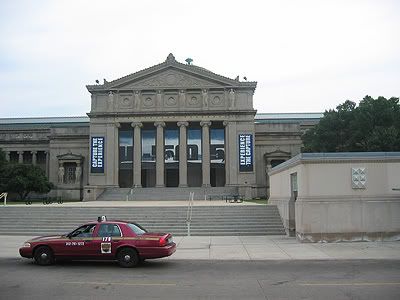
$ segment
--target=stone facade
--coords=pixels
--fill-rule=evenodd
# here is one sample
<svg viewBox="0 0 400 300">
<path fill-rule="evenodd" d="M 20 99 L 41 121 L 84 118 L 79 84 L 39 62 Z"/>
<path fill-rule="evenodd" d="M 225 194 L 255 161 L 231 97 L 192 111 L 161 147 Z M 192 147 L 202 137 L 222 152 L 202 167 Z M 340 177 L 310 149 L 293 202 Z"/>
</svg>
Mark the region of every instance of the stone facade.
<svg viewBox="0 0 400 300">
<path fill-rule="evenodd" d="M 200 67 L 179 63 L 171 53 L 165 62 L 110 82 L 86 86 L 91 95 L 91 110 L 87 117 L 66 118 L 0 119 L 0 146 L 7 154 L 11 161 L 38 164 L 45 169 L 50 180 L 57 187 L 51 194 L 69 198 L 95 200 L 109 190 L 122 188 L 149 189 L 159 189 L 161 198 L 165 188 L 173 187 L 185 194 L 189 188 L 202 188 L 205 194 L 240 194 L 247 198 L 268 196 L 268 172 L 272 166 L 299 153 L 301 145 L 301 135 L 304 130 L 317 123 L 321 114 L 284 114 L 280 116 L 273 114 L 257 114 L 252 104 L 257 82 L 244 82 L 218 75 Z M 100 165 L 93 165 L 94 158 L 91 143 L 100 138 L 104 143 Z M 252 154 L 252 168 L 244 168 L 246 150 Z M 241 143 L 247 147 L 245 151 Z"/>
</svg>

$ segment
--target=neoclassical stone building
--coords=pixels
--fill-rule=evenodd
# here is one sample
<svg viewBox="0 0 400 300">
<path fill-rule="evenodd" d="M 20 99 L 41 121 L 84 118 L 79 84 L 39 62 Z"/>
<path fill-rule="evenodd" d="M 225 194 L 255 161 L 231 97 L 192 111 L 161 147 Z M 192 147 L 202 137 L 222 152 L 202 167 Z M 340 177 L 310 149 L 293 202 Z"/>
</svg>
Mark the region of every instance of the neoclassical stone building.
<svg viewBox="0 0 400 300">
<path fill-rule="evenodd" d="M 91 95 L 91 110 L 86 117 L 0 119 L 0 146 L 12 162 L 39 164 L 56 187 L 51 193 L 66 198 L 90 200 L 137 199 L 187 199 L 189 191 L 195 191 L 196 198 L 213 197 L 220 195 L 242 195 L 247 198 L 254 197 L 264 197 L 268 195 L 268 182 L 267 173 L 270 168 L 292 157 L 300 152 L 302 132 L 317 123 L 322 114 L 257 114 L 253 106 L 253 97 L 257 83 L 230 79 L 194 65 L 178 63 L 171 53 L 164 62 L 121 78 L 101 84 L 86 86 Z"/>
</svg>

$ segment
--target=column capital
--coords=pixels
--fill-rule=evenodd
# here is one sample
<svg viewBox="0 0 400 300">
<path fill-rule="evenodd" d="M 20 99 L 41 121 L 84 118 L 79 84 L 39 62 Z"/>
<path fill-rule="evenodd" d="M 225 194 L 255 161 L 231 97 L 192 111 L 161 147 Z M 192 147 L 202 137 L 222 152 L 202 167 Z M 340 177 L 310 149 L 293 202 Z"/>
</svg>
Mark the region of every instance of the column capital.
<svg viewBox="0 0 400 300">
<path fill-rule="evenodd" d="M 143 123 L 141 122 L 132 122 L 131 125 L 133 128 L 138 127 L 140 128 L 143 127 Z"/>
<path fill-rule="evenodd" d="M 180 127 L 185 127 L 189 126 L 189 123 L 186 121 L 179 121 L 178 123 L 177 121 L 177 126 Z"/>
<path fill-rule="evenodd" d="M 156 121 L 155 123 L 154 121 L 154 126 L 157 127 L 165 127 L 166 126 L 165 122 L 161 121 Z"/>
<path fill-rule="evenodd" d="M 117 128 L 120 128 L 121 127 L 121 123 L 120 122 L 116 122 L 115 124 L 114 122 L 114 126 Z"/>
<path fill-rule="evenodd" d="M 231 123 L 228 121 L 223 121 L 223 126 L 225 127 L 229 125 Z"/>
<path fill-rule="evenodd" d="M 17 151 L 17 154 L 22 155 L 24 152 L 25 151 Z"/>
<path fill-rule="evenodd" d="M 200 124 L 201 127 L 207 127 L 211 126 L 211 121 L 201 121 Z"/>
<path fill-rule="evenodd" d="M 37 151 L 32 151 L 29 153 L 33 154 L 37 154 Z"/>
</svg>

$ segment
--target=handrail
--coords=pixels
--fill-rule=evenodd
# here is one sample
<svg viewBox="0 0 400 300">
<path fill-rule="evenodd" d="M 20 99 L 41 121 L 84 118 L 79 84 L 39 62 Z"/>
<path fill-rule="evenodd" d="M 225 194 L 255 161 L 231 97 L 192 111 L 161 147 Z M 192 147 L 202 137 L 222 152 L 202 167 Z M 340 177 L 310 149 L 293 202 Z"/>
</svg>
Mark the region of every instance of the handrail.
<svg viewBox="0 0 400 300">
<path fill-rule="evenodd" d="M 7 204 L 7 199 L 8 193 L 6 192 L 2 192 L 4 193 L 0 194 L 0 199 L 4 197 L 4 206 L 8 205 Z"/>
<path fill-rule="evenodd" d="M 189 195 L 188 203 L 187 216 L 186 220 L 187 228 L 187 235 L 190 236 L 190 228 L 192 217 L 193 206 L 194 196 L 194 192 L 190 192 Z"/>
<path fill-rule="evenodd" d="M 134 200 L 133 199 L 133 190 L 134 192 L 133 188 L 130 188 L 130 189 L 126 195 L 126 201 Z"/>
</svg>

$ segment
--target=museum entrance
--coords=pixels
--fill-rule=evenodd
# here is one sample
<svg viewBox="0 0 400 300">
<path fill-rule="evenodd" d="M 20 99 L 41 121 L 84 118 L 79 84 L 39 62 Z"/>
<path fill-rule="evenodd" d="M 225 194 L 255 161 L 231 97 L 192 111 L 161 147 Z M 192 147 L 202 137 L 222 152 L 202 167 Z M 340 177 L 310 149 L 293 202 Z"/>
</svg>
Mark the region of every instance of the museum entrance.
<svg viewBox="0 0 400 300">
<path fill-rule="evenodd" d="M 164 133 L 164 151 L 165 181 L 165 187 L 179 187 L 179 132 L 178 128 L 175 123 L 167 123 Z"/>
<path fill-rule="evenodd" d="M 141 131 L 142 150 L 141 173 L 141 181 L 142 187 L 155 187 L 156 183 L 156 130 L 152 124 L 147 124 L 145 123 Z"/>
</svg>

